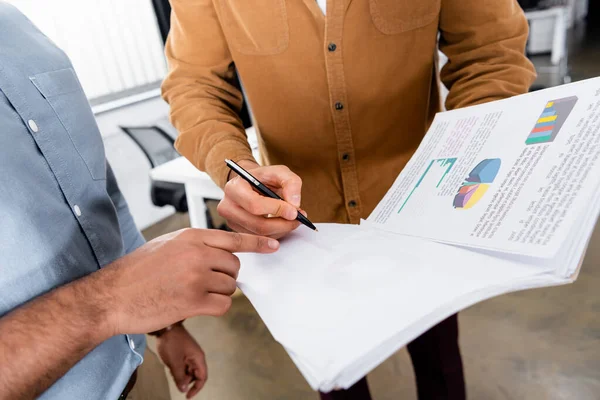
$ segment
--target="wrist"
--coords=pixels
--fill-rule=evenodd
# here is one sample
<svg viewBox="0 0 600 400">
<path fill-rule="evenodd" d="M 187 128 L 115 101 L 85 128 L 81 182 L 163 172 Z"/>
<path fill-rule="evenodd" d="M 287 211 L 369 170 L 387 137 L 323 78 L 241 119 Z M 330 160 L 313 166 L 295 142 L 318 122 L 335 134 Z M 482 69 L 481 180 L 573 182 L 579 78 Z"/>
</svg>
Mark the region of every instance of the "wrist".
<svg viewBox="0 0 600 400">
<path fill-rule="evenodd" d="M 183 321 L 178 321 L 180 322 L 175 323 L 157 331 L 151 332 L 147 335 L 154 336 L 159 339 L 163 338 L 170 332 L 174 330 L 183 329 L 183 324 L 182 326 Z"/>
<path fill-rule="evenodd" d="M 260 166 L 256 161 L 252 160 L 241 160 L 236 162 L 239 166 L 248 171 L 260 167 Z M 228 176 L 227 181 L 228 181 L 235 177 L 237 175 L 231 169 L 228 174 Z"/>
<path fill-rule="evenodd" d="M 256 161 L 252 160 L 240 160 L 240 161 L 236 163 L 241 166 L 243 168 L 248 170 L 250 169 L 254 169 L 260 167 L 260 166 Z"/>
</svg>

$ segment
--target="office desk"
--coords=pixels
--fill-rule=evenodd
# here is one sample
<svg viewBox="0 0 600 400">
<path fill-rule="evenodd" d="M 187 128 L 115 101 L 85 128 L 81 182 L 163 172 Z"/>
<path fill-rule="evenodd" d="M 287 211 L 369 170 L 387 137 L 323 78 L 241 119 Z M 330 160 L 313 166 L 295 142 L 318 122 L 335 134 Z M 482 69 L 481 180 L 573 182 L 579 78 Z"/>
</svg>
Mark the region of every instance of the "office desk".
<svg viewBox="0 0 600 400">
<path fill-rule="evenodd" d="M 180 157 L 154 168 L 150 172 L 150 178 L 154 181 L 177 183 L 183 184 L 185 188 L 190 220 L 190 225 L 194 228 L 207 228 L 206 207 L 204 200 L 209 199 L 220 200 L 223 195 L 222 191 L 211 179 L 206 173 L 200 171 L 184 157 Z"/>
<path fill-rule="evenodd" d="M 206 173 L 200 171 L 184 157 L 180 157 L 175 159 L 150 170 L 149 174 L 152 181 L 175 183 L 184 184 L 188 206 L 191 227 L 196 228 L 208 228 L 206 215 L 207 209 L 204 200 L 209 199 L 220 200 L 223 196 L 223 192 L 212 180 Z M 254 154 L 255 159 L 259 159 L 258 147 L 254 128 L 249 128 L 245 131 Z"/>
<path fill-rule="evenodd" d="M 553 23 L 551 58 L 552 65 L 558 65 L 562 59 L 566 57 L 568 20 L 570 11 L 570 6 L 560 6 L 541 10 L 533 10 L 525 12 L 525 16 L 530 23 L 533 21 L 539 20 L 552 19 Z M 532 35 L 536 34 L 535 30 L 532 27 Z"/>
</svg>

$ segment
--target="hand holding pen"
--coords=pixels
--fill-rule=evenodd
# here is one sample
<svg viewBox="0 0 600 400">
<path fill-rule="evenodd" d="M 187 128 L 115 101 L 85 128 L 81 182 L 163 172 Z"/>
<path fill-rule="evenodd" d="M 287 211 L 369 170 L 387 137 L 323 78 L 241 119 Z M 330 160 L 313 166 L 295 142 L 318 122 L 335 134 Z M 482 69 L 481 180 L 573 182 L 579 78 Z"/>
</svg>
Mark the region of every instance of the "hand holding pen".
<svg viewBox="0 0 600 400">
<path fill-rule="evenodd" d="M 306 219 L 304 214 L 297 212 L 300 207 L 302 180 L 285 166 L 274 166 L 260 167 L 255 162 L 247 161 L 240 161 L 239 165 L 232 163 L 228 163 L 232 169 L 229 181 L 225 187 L 225 195 L 218 208 L 219 214 L 225 218 L 231 228 L 239 232 L 257 234 L 277 238 L 281 238 L 298 227 L 300 223 L 297 219 Z M 311 228 L 315 228 L 310 221 L 306 220 Z M 267 214 L 274 218 L 266 218 Z"/>
</svg>

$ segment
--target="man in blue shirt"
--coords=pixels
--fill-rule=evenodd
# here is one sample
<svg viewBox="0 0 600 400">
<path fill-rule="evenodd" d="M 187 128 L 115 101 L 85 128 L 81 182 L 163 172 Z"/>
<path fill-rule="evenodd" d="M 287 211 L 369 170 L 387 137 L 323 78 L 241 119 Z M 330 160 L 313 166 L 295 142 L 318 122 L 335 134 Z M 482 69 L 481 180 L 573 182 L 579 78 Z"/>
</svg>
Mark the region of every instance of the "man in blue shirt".
<svg viewBox="0 0 600 400">
<path fill-rule="evenodd" d="M 38 30 L 16 8 L 0 2 L 0 399 L 32 398 L 55 399 L 118 399 L 141 363 L 145 347 L 144 333 L 158 331 L 194 315 L 221 315 L 229 309 L 240 262 L 232 253 L 240 251 L 274 252 L 279 242 L 267 238 L 216 231 L 185 230 L 166 235 L 145 244 L 133 221 L 110 166 L 106 163 L 102 139 L 85 95 L 66 55 Z"/>
</svg>

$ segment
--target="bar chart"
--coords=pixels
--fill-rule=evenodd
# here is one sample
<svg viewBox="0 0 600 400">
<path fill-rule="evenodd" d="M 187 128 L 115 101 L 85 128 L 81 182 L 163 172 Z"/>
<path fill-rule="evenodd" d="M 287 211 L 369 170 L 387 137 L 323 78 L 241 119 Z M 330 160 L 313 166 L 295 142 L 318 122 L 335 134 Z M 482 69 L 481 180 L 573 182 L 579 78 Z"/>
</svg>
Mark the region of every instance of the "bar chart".
<svg viewBox="0 0 600 400">
<path fill-rule="evenodd" d="M 575 96 L 549 101 L 546 105 L 543 111 L 526 140 L 526 144 L 530 145 L 542 143 L 546 143 L 554 141 L 575 105 L 578 99 Z"/>
</svg>

